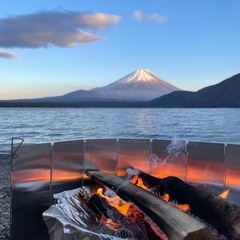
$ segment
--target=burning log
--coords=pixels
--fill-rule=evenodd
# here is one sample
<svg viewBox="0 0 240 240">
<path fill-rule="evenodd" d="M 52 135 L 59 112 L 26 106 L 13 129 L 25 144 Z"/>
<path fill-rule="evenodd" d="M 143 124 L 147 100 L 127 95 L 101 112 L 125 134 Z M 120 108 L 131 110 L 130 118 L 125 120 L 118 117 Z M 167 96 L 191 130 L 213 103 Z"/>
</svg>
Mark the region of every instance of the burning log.
<svg viewBox="0 0 240 240">
<path fill-rule="evenodd" d="M 182 204 L 189 204 L 191 213 L 207 222 L 217 229 L 220 233 L 224 235 L 229 239 L 240 239 L 240 207 L 236 204 L 220 197 L 214 195 L 207 192 L 202 189 L 197 188 L 183 181 L 176 177 L 167 177 L 162 179 L 154 177 L 139 170 L 139 174 L 138 175 L 142 180 L 145 186 L 152 189 L 154 193 L 158 195 L 169 194 L 170 200 L 175 200 Z"/>
<path fill-rule="evenodd" d="M 124 232 L 124 236 L 125 234 L 128 238 L 141 239 L 145 239 L 147 238 L 147 234 L 144 230 L 143 225 L 143 221 L 141 227 L 136 223 L 132 222 L 126 217 L 115 209 L 115 208 L 108 204 L 106 200 L 95 193 L 90 199 L 90 204 L 95 208 L 95 212 L 98 214 L 102 214 L 107 218 L 109 218 L 116 222 L 123 228 L 119 229 Z M 119 232 L 121 238 L 121 234 L 123 233 Z"/>
<path fill-rule="evenodd" d="M 118 187 L 124 185 L 124 179 L 107 173 L 93 171 L 89 171 L 87 174 L 90 178 L 107 186 L 114 190 L 118 189 L 117 193 L 121 198 L 132 201 L 136 206 L 140 208 L 142 212 L 146 215 L 162 230 L 163 230 L 170 240 L 209 240 L 213 238 L 206 226 L 182 211 L 155 196 L 149 192 L 138 187 L 131 183 L 121 188 Z"/>
</svg>

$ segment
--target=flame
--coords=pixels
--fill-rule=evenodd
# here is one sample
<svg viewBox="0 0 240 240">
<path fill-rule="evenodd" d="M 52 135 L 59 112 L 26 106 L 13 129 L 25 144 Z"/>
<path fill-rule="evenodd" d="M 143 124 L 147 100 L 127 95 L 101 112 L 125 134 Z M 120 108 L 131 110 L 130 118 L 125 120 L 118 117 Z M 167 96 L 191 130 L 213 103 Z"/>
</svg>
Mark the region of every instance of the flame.
<svg viewBox="0 0 240 240">
<path fill-rule="evenodd" d="M 126 215 L 131 205 L 131 203 L 123 201 L 119 196 L 115 195 L 114 197 L 110 197 L 106 196 L 103 192 L 103 188 L 98 188 L 97 191 L 97 195 L 98 193 L 101 197 L 106 199 L 110 205 L 114 207 L 120 212 L 124 215 Z"/>
<path fill-rule="evenodd" d="M 101 197 L 106 199 L 110 205 L 114 207 L 120 212 L 124 215 L 125 215 L 129 212 L 128 211 L 132 204 L 130 202 L 126 202 L 122 200 L 119 196 L 116 195 L 113 197 L 106 196 L 103 192 L 103 188 L 98 188 L 97 191 L 97 195 L 98 193 Z M 141 178 L 137 176 L 133 176 L 133 178 L 129 181 L 132 183 L 144 189 L 148 189 L 147 188 L 144 184 L 142 178 Z"/>
<path fill-rule="evenodd" d="M 170 199 L 170 195 L 166 193 L 167 194 L 164 194 L 162 198 L 163 198 L 163 200 L 167 201 L 168 203 Z"/>
<path fill-rule="evenodd" d="M 188 204 L 182 204 L 170 203 L 172 204 L 178 208 L 180 210 L 186 212 L 190 211 L 190 205 Z M 163 200 L 167 202 L 171 201 L 170 200 L 170 195 L 167 193 L 165 193 L 162 197 Z"/>
<path fill-rule="evenodd" d="M 190 205 L 188 204 L 178 204 L 177 207 L 181 210 L 185 212 L 191 211 L 190 210 Z"/>
<path fill-rule="evenodd" d="M 141 177 L 136 176 L 135 175 L 131 181 L 133 183 L 142 188 L 146 190 L 149 190 L 144 184 Z M 182 211 L 186 212 L 190 211 L 190 205 L 188 204 L 172 204 Z M 170 195 L 167 193 L 165 193 L 162 197 L 163 200 L 167 202 L 171 201 L 170 200 Z"/>
<path fill-rule="evenodd" d="M 117 204 L 112 205 L 120 212 L 124 215 L 126 215 L 131 205 L 131 203 L 125 203 L 125 204 L 121 206 Z"/>
<path fill-rule="evenodd" d="M 226 199 L 230 191 L 230 189 L 228 189 L 224 191 L 220 194 L 219 193 L 219 197 L 224 198 L 222 199 Z"/>
<path fill-rule="evenodd" d="M 139 177 L 136 175 L 135 176 L 134 175 L 130 181 L 131 183 L 136 184 L 138 180 Z"/>
<path fill-rule="evenodd" d="M 147 187 L 145 186 L 141 177 L 138 177 L 136 184 L 137 186 L 142 188 L 143 189 L 147 190 Z"/>
</svg>

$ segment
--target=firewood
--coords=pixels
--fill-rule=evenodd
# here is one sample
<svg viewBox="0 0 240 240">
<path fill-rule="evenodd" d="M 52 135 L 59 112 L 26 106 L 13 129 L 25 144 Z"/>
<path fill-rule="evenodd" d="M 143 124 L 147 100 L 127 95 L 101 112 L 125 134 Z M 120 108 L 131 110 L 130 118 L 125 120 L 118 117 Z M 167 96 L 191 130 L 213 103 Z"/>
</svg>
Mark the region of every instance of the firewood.
<svg viewBox="0 0 240 240">
<path fill-rule="evenodd" d="M 208 240 L 213 239 L 212 235 L 206 226 L 206 225 L 198 221 L 187 214 L 181 211 L 175 207 L 160 199 L 149 192 L 134 185 L 135 184 L 130 183 L 125 186 L 124 185 L 125 180 L 117 176 L 107 173 L 94 171 L 90 171 L 86 173 L 90 178 L 100 183 L 105 185 L 114 190 L 118 189 L 117 193 L 122 199 L 128 200 L 132 202 L 147 216 L 165 233 L 170 240 Z M 118 186 L 123 186 L 125 187 L 120 188 Z"/>
<path fill-rule="evenodd" d="M 129 238 L 139 239 L 139 240 L 143 239 L 147 239 L 147 234 L 144 230 L 143 227 L 143 223 L 141 227 L 136 223 L 130 221 L 126 216 L 121 213 L 116 209 L 110 205 L 109 205 L 105 199 L 100 196 L 96 194 L 93 194 L 90 199 L 90 203 L 95 209 L 96 213 L 98 214 L 102 214 L 107 218 L 109 218 L 116 222 L 126 231 L 128 231 L 129 235 L 130 235 Z"/>
<path fill-rule="evenodd" d="M 156 193 L 160 195 L 169 194 L 171 200 L 175 200 L 182 204 L 189 204 L 191 213 L 207 222 L 218 230 L 218 232 L 224 235 L 229 239 L 240 239 L 240 207 L 236 204 L 227 200 L 212 194 L 202 189 L 193 186 L 187 183 L 176 177 L 157 178 L 143 172 L 139 170 L 138 176 L 142 178 L 143 184 L 150 188 Z"/>
</svg>

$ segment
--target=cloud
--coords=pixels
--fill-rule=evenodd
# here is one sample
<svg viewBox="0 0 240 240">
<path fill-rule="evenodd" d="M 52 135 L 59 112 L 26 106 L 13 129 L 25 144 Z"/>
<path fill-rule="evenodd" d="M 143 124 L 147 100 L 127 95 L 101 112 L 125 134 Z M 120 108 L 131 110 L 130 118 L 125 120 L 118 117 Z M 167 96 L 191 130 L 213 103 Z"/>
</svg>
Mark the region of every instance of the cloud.
<svg viewBox="0 0 240 240">
<path fill-rule="evenodd" d="M 143 14 L 141 11 L 137 10 L 133 12 L 133 16 L 135 20 L 139 21 L 146 20 L 157 23 L 158 24 L 165 22 L 168 19 L 165 16 L 161 15 L 158 13 L 154 13 L 147 15 L 148 14 Z"/>
<path fill-rule="evenodd" d="M 143 17 L 143 15 L 141 11 L 137 10 L 133 12 L 134 19 L 135 18 L 137 21 L 141 21 Z"/>
<path fill-rule="evenodd" d="M 13 59 L 17 58 L 18 56 L 16 53 L 3 50 L 0 50 L 0 58 Z"/>
<path fill-rule="evenodd" d="M 152 21 L 156 23 L 162 23 L 166 21 L 168 19 L 166 17 L 161 15 L 157 13 L 153 13 L 153 14 L 147 16 L 147 19 L 150 21 Z"/>
<path fill-rule="evenodd" d="M 60 10 L 62 11 L 41 11 L 30 14 L 9 16 L 9 17 L 0 19 L 0 46 L 7 48 L 13 47 L 26 48 L 35 48 L 52 46 L 65 47 L 71 47 L 81 43 L 87 43 L 103 39 L 104 37 L 97 34 L 98 31 L 115 24 L 119 23 L 120 17 L 116 15 L 112 15 L 101 13 L 87 13 L 68 11 Z"/>
</svg>

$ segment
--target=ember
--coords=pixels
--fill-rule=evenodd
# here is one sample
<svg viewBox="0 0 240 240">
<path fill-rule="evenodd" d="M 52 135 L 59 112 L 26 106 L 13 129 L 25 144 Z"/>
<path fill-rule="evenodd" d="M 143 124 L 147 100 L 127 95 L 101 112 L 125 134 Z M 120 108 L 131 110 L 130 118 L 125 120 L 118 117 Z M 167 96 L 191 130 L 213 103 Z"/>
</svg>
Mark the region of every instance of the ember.
<svg viewBox="0 0 240 240">
<path fill-rule="evenodd" d="M 157 239 L 168 240 L 167 236 L 159 229 L 157 229 L 154 223 L 152 223 L 150 219 L 145 217 L 145 216 L 133 203 L 124 201 L 111 190 L 106 188 L 104 192 L 103 187 L 97 188 L 97 194 L 93 193 L 91 197 L 88 197 L 88 201 L 83 202 L 88 206 L 90 210 L 94 211 L 97 215 L 100 222 L 110 229 L 115 231 L 114 235 L 122 238 L 145 239 Z M 79 191 L 79 195 L 80 199 L 86 199 L 86 192 Z M 106 196 L 105 193 L 106 193 L 111 196 Z"/>
<path fill-rule="evenodd" d="M 154 177 L 139 170 L 138 178 L 142 178 L 143 184 L 148 187 L 149 190 L 158 196 L 163 196 L 163 200 L 167 195 L 167 201 L 173 200 L 185 204 L 177 204 L 178 208 L 184 211 L 191 211 L 191 213 L 199 217 L 213 226 L 221 233 L 230 239 L 240 239 L 240 208 L 237 204 L 223 200 L 228 196 L 229 190 L 224 191 L 219 197 L 215 196 L 197 188 L 190 185 L 175 177 L 167 177 L 162 179 Z"/>
<path fill-rule="evenodd" d="M 237 205 L 228 202 L 220 197 L 214 196 L 187 184 L 176 177 L 169 177 L 162 179 L 157 178 L 138 170 L 134 171 L 137 175 L 132 176 L 131 181 L 127 184 L 125 179 L 103 172 L 90 171 L 86 174 L 96 183 L 88 187 L 84 187 L 77 190 L 77 200 L 73 197 L 68 197 L 68 206 L 62 204 L 60 208 L 66 216 L 68 220 L 74 222 L 70 226 L 71 232 L 75 226 L 80 235 L 87 231 L 91 234 L 100 234 L 106 236 L 106 239 L 113 239 L 109 236 L 126 239 L 137 239 L 188 240 L 226 239 L 239 239 L 238 226 L 238 218 L 240 210 Z M 190 214 L 191 213 L 200 218 L 197 219 Z M 202 207 L 208 211 L 203 212 Z M 77 213 L 72 210 L 77 208 Z"/>
<path fill-rule="evenodd" d="M 119 226 L 115 234 L 114 235 L 119 237 L 124 238 L 143 239 L 152 239 L 150 238 L 152 237 L 147 235 L 147 232 L 151 232 L 151 236 L 155 232 L 153 230 L 149 231 L 145 230 L 147 229 L 143 226 L 146 226 L 143 214 L 135 208 L 132 205 L 132 211 L 126 214 L 126 216 L 121 213 L 115 209 L 116 208 L 110 206 L 105 199 L 96 194 L 94 194 L 90 199 L 90 203 L 92 207 L 102 219 L 103 214 L 107 219 L 109 219 L 117 223 Z M 129 218 L 128 215 L 130 216 L 131 215 L 136 217 L 132 218 L 134 217 Z M 154 238 L 158 237 L 155 234 Z M 124 234 L 122 234 L 122 233 L 124 229 Z M 162 238 L 159 236 L 160 239 L 164 239 Z"/>
<path fill-rule="evenodd" d="M 156 229 L 162 229 L 167 235 L 169 239 L 184 239 L 193 232 L 198 236 L 194 239 L 208 239 L 208 228 L 212 226 L 230 239 L 239 239 L 239 206 L 228 201 L 230 200 L 239 203 L 239 188 L 240 184 L 239 177 L 239 162 L 240 147 L 238 146 L 210 143 L 184 142 L 178 145 L 178 141 L 139 139 L 100 139 L 95 140 L 86 140 L 70 141 L 51 144 L 40 144 L 13 148 L 12 171 L 12 235 L 13 239 L 38 239 L 49 239 L 46 226 L 42 220 L 42 213 L 53 204 L 51 196 L 67 191 L 66 196 L 69 201 L 69 207 L 60 201 L 56 214 L 60 219 L 54 226 L 61 226 L 63 239 L 67 239 L 74 228 L 79 230 L 73 233 L 75 239 L 82 234 L 78 239 L 113 239 L 114 232 L 109 232 L 108 225 L 111 230 L 116 232 L 119 225 L 103 215 L 99 219 L 92 209 L 87 211 L 89 200 L 93 194 L 98 194 L 97 187 L 102 187 L 102 197 L 107 198 L 107 203 L 133 222 L 137 219 L 137 214 L 130 204 L 137 205 L 144 215 L 144 219 L 150 219 L 156 225 Z M 89 170 L 98 171 L 100 175 L 110 173 L 114 176 L 124 177 L 129 166 L 137 167 L 141 170 L 131 169 L 132 176 L 125 180 L 121 179 L 114 187 L 108 183 L 101 182 L 101 186 L 93 180 L 97 178 L 87 177 L 85 173 L 89 171 L 89 174 L 96 173 Z M 68 195 L 69 190 L 79 188 L 83 186 L 90 189 L 95 188 L 94 192 L 90 191 L 89 199 L 85 199 L 85 204 L 75 197 Z M 226 200 L 216 196 L 226 187 L 231 191 Z M 150 174 L 155 177 L 147 180 L 141 177 L 142 172 Z M 109 195 L 107 186 L 115 191 L 115 196 Z M 56 230 L 52 239 L 59 239 L 60 233 Z M 61 211 L 66 213 L 66 219 L 61 219 Z M 203 193 L 200 189 L 206 189 L 209 194 Z M 132 183 L 136 184 L 137 189 L 131 187 Z M 73 225 L 67 225 L 70 221 L 75 221 Z M 199 220 L 205 224 L 199 225 Z M 144 229 L 154 229 L 148 226 Z M 187 182 L 192 184 L 188 188 Z M 138 186 L 147 190 L 140 190 Z M 49 215 L 47 221 L 51 222 Z M 111 197 L 113 202 L 108 202 Z M 197 185 L 197 189 L 191 187 Z M 22 211 L 26 208 L 30 211 Z M 24 226 L 30 226 L 25 230 Z M 215 194 L 214 198 L 211 193 Z M 46 216 L 44 212 L 44 220 Z"/>
<path fill-rule="evenodd" d="M 97 191 L 98 196 L 99 195 L 106 200 L 107 200 L 110 205 L 114 207 L 120 212 L 124 215 L 126 215 L 128 211 L 130 206 L 131 206 L 131 203 L 123 201 L 122 199 L 115 194 L 116 195 L 112 194 L 110 195 L 114 197 L 109 197 L 103 194 L 103 188 L 99 188 Z"/>
<path fill-rule="evenodd" d="M 107 196 L 106 199 L 95 192 L 100 192 L 101 195 L 110 190 L 101 185 L 102 190 L 99 191 L 99 185 L 96 186 L 86 187 L 68 191 L 54 195 L 57 200 L 57 204 L 51 206 L 51 208 L 46 211 L 43 216 L 46 223 L 49 228 L 50 237 L 53 236 L 55 240 L 57 234 L 62 235 L 62 229 L 58 226 L 63 226 L 66 233 L 77 238 L 73 239 L 83 239 L 86 234 L 94 237 L 89 239 L 123 239 L 146 240 L 151 239 L 168 240 L 165 234 L 148 218 L 132 203 L 127 202 L 121 199 L 117 196 L 113 196 L 115 202 L 117 197 L 120 200 L 121 204 L 130 204 L 129 208 L 125 215 L 120 212 L 115 208 L 110 205 L 108 201 L 112 202 L 111 197 Z"/>
<path fill-rule="evenodd" d="M 183 209 L 185 211 L 189 211 L 203 220 L 208 224 L 216 228 L 219 232 L 219 233 L 224 235 L 229 239 L 240 239 L 240 234 L 239 230 L 240 224 L 240 210 L 239 206 L 231 202 L 229 202 L 221 198 L 199 189 L 188 184 L 175 177 L 167 177 L 163 179 L 159 179 L 143 172 L 139 170 L 138 173 L 138 181 L 141 177 L 141 185 L 145 185 L 148 189 L 150 191 L 158 196 L 169 196 L 168 200 L 172 201 L 174 200 L 179 202 L 181 205 L 177 204 L 179 209 Z M 161 212 L 165 219 L 158 219 L 152 216 L 158 211 L 157 207 L 162 208 L 162 202 L 158 202 L 155 200 L 150 200 L 152 195 L 147 195 L 145 191 L 140 193 L 139 191 L 129 184 L 128 186 L 118 189 L 119 195 L 130 200 L 136 204 L 146 215 L 151 216 L 152 220 L 157 224 L 162 221 L 165 221 L 163 225 L 161 222 L 159 226 L 169 237 L 171 234 L 165 225 L 170 212 L 168 214 Z M 115 176 L 109 176 L 109 174 L 98 172 L 89 172 L 88 175 L 93 179 L 104 184 L 109 187 L 114 188 L 125 180 L 117 180 Z M 200 234 L 197 239 L 201 239 L 200 236 L 204 235 L 204 239 L 213 238 L 212 234 L 206 232 Z M 191 224 L 194 219 L 193 217 L 188 224 Z M 185 239 L 183 236 L 179 239 Z M 151 211 L 152 206 L 154 212 Z M 177 214 L 173 212 L 170 214 Z M 171 226 L 171 233 L 173 230 Z"/>
<path fill-rule="evenodd" d="M 124 181 L 124 180 L 120 178 L 113 175 L 101 172 L 92 172 L 92 171 L 87 174 L 94 180 L 114 189 L 118 189 L 118 194 L 121 198 L 126 199 L 132 202 L 147 216 L 167 235 L 169 239 L 196 239 L 200 240 L 213 239 L 212 235 L 205 225 L 203 224 L 169 204 L 156 197 L 152 194 L 147 191 L 140 188 L 130 183 L 123 188 L 119 188 Z"/>
<path fill-rule="evenodd" d="M 142 188 L 151 192 L 152 192 L 151 189 L 146 186 L 143 181 L 141 177 L 137 176 L 134 176 L 133 179 L 135 180 L 131 180 L 131 183 L 136 183 L 134 184 Z M 185 212 L 191 211 L 190 210 L 190 205 L 188 204 L 179 204 L 176 202 L 171 202 L 171 204 L 172 204 L 181 210 Z M 171 201 L 170 200 L 170 195 L 168 193 L 164 193 L 162 196 L 158 196 L 160 197 L 167 202 Z M 227 194 L 224 192 L 223 191 L 222 196 L 224 196 Z M 157 195 L 158 195 L 155 191 L 154 193 Z"/>
</svg>

